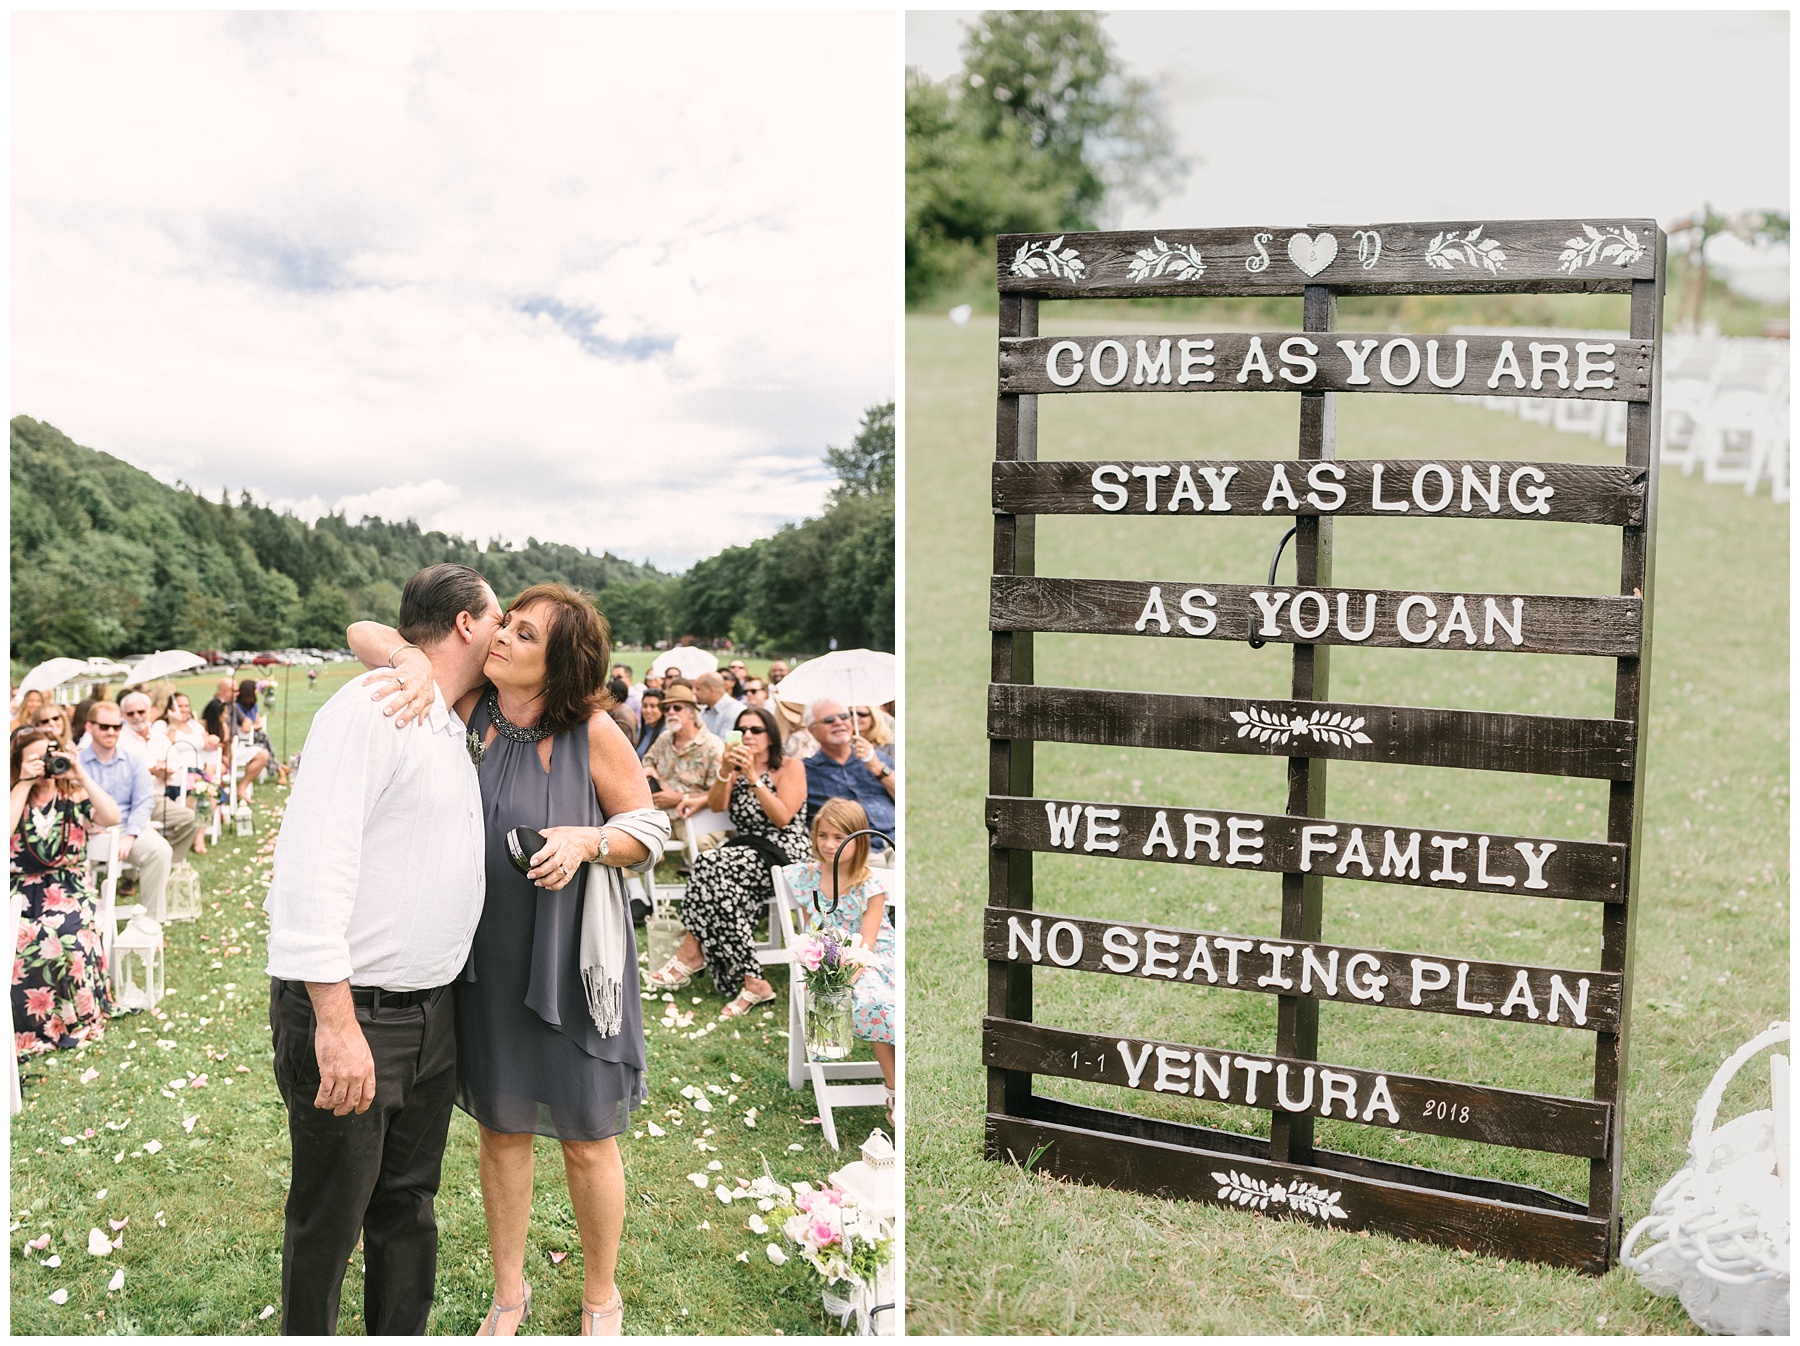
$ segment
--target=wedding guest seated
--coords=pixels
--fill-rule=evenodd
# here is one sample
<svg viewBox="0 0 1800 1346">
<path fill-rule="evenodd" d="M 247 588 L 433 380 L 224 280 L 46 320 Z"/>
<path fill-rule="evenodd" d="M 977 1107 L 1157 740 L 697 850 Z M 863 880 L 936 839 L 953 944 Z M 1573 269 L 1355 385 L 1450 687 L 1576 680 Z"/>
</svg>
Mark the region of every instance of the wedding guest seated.
<svg viewBox="0 0 1800 1346">
<path fill-rule="evenodd" d="M 894 758 L 891 748 L 878 747 L 853 732 L 854 718 L 839 701 L 828 699 L 815 700 L 806 710 L 806 724 L 818 745 L 818 751 L 805 761 L 808 808 L 815 812 L 830 798 L 849 798 L 861 804 L 869 816 L 870 826 L 891 836 L 894 830 Z M 874 850 L 884 854 L 886 843 L 876 838 Z"/>
<path fill-rule="evenodd" d="M 711 671 L 702 674 L 693 681 L 693 692 L 701 709 L 701 721 L 704 727 L 721 738 L 737 723 L 738 715 L 743 707 L 742 703 L 727 692 L 725 679 L 719 672 Z"/>
<path fill-rule="evenodd" d="M 637 755 L 641 762 L 652 744 L 665 728 L 662 691 L 645 688 L 640 701 L 640 726 L 635 745 Z"/>
<path fill-rule="evenodd" d="M 38 715 L 46 699 L 41 691 L 34 689 L 20 694 L 13 711 L 11 728 L 15 730 L 23 726 L 28 727 L 36 723 Z"/>
<path fill-rule="evenodd" d="M 169 871 L 175 862 L 186 857 L 194 833 L 189 829 L 166 838 L 150 826 L 156 805 L 163 796 L 145 761 L 118 746 L 124 723 L 119 707 L 109 702 L 97 702 L 88 715 L 89 742 L 77 752 L 77 761 L 88 780 L 93 782 L 117 805 L 123 826 L 119 842 L 120 863 L 136 871 L 140 886 L 140 900 L 154 919 L 162 919 Z"/>
<path fill-rule="evenodd" d="M 723 673 L 729 685 L 730 694 L 741 701 L 744 694 L 744 684 L 749 676 L 746 663 L 741 659 L 732 659 Z"/>
<path fill-rule="evenodd" d="M 119 750 L 130 753 L 142 762 L 155 783 L 156 793 L 150 816 L 171 849 L 173 864 L 184 860 L 198 834 L 199 825 L 193 810 L 177 802 L 169 790 L 170 774 L 167 731 L 159 740 L 151 731 L 153 704 L 149 696 L 142 691 L 131 691 L 122 696 L 118 708 L 125 724 L 119 736 Z"/>
<path fill-rule="evenodd" d="M 811 831 L 812 860 L 783 869 L 788 891 L 813 931 L 832 931 L 842 939 L 857 938 L 866 960 L 852 981 L 854 1035 L 870 1042 L 885 1079 L 888 1115 L 891 1123 L 896 1079 L 894 927 L 888 916 L 885 891 L 869 870 L 870 838 L 855 835 L 869 826 L 867 814 L 860 804 L 846 799 L 827 800 L 814 816 Z"/>
<path fill-rule="evenodd" d="M 59 748 L 66 754 L 76 751 L 75 741 L 70 731 L 71 708 L 46 701 L 39 710 L 35 725 L 18 727 L 36 727 L 48 729 L 54 737 Z"/>
<path fill-rule="evenodd" d="M 228 711 L 232 734 L 236 737 L 248 737 L 255 746 L 242 765 L 237 794 L 239 801 L 246 797 L 250 788 L 274 758 L 274 750 L 257 703 L 258 689 L 256 679 L 244 679 L 238 686 L 235 698 Z M 277 763 L 278 784 L 286 785 L 287 766 Z"/>
<path fill-rule="evenodd" d="M 706 805 L 709 791 L 718 774 L 723 743 L 700 724 L 699 709 L 692 689 L 679 685 L 664 690 L 663 712 L 667 729 L 653 742 L 642 761 L 651 785 L 653 803 L 670 815 L 677 838 L 686 841 L 686 819 Z"/>
<path fill-rule="evenodd" d="M 858 735 L 866 739 L 877 748 L 897 749 L 897 740 L 892 719 L 880 708 L 859 705 L 852 708 L 856 721 Z"/>
<path fill-rule="evenodd" d="M 63 752 L 49 728 L 32 726 L 14 731 L 11 737 L 11 889 L 19 927 L 12 983 L 12 1008 L 16 1053 L 22 1057 L 82 1045 L 102 1035 L 112 1009 L 102 939 L 97 923 L 98 895 L 84 864 L 89 832 L 119 823 L 119 806 L 88 775 L 78 757 Z"/>
<path fill-rule="evenodd" d="M 703 967 L 710 968 L 716 989 L 732 998 L 721 1012 L 720 1019 L 733 1019 L 774 998 L 774 990 L 761 973 L 754 949 L 754 924 L 765 914 L 774 895 L 772 869 L 802 861 L 808 852 L 804 766 L 781 754 L 773 715 L 766 709 L 743 709 L 735 725 L 743 740 L 724 749 L 721 768 L 706 802 L 714 810 L 728 813 L 738 833 L 716 849 L 701 853 L 694 861 L 681 913 L 688 932 L 673 958 L 647 980 L 654 991 L 684 988 Z"/>
<path fill-rule="evenodd" d="M 621 679 L 613 678 L 607 685 L 607 690 L 614 703 L 608 714 L 620 728 L 628 742 L 635 742 L 639 732 L 639 716 L 629 702 L 629 688 Z"/>
<path fill-rule="evenodd" d="M 772 662 L 768 671 L 767 680 L 772 690 L 776 688 L 780 682 L 788 676 L 791 671 L 790 667 L 786 661 L 778 659 Z"/>
<path fill-rule="evenodd" d="M 746 706 L 759 707 L 769 704 L 767 683 L 761 678 L 750 676 L 743 681 L 740 696 Z"/>
<path fill-rule="evenodd" d="M 153 777 L 163 784 L 167 809 L 185 809 L 196 817 L 196 829 L 191 849 L 194 854 L 205 854 L 205 830 L 199 821 L 200 808 L 178 803 L 185 790 L 191 794 L 205 779 L 203 760 L 208 749 L 219 747 L 219 740 L 207 732 L 192 713 L 190 700 L 186 693 L 174 691 L 162 718 L 151 725 L 150 750 L 150 769 Z M 165 823 L 164 836 L 171 835 L 166 812 L 156 812 L 152 817 Z M 180 744 L 185 748 L 171 757 L 171 749 Z"/>
</svg>

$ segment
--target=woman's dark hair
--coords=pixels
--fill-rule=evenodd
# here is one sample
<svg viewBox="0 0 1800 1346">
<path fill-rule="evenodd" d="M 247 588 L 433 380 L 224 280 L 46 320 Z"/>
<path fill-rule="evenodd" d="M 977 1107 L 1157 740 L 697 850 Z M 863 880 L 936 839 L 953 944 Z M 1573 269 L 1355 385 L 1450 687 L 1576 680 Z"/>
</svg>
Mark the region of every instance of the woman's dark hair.
<svg viewBox="0 0 1800 1346">
<path fill-rule="evenodd" d="M 532 585 L 517 596 L 507 608 L 507 616 L 539 602 L 549 604 L 553 610 L 545 643 L 545 682 L 540 697 L 541 711 L 537 726 L 553 734 L 564 732 L 586 722 L 605 701 L 605 685 L 610 662 L 612 633 L 608 622 L 583 592 L 558 583 Z"/>
<path fill-rule="evenodd" d="M 655 689 L 647 689 L 643 694 L 640 700 L 640 708 L 648 705 L 653 701 L 660 715 L 662 709 L 663 693 Z M 642 717 L 640 709 L 640 719 Z"/>
<path fill-rule="evenodd" d="M 73 740 L 79 742 L 86 731 L 86 721 L 92 707 L 104 698 L 90 696 L 77 703 L 70 716 L 69 729 Z"/>
<path fill-rule="evenodd" d="M 783 759 L 781 730 L 773 714 L 767 707 L 743 707 L 734 723 L 734 729 L 747 715 L 760 719 L 765 728 L 768 744 L 768 766 L 771 771 L 778 769 L 782 764 Z"/>
<path fill-rule="evenodd" d="M 219 738 L 222 742 L 230 737 L 224 723 L 226 711 L 225 707 L 216 701 L 209 701 L 202 711 L 201 720 L 207 733 Z"/>
<path fill-rule="evenodd" d="M 607 690 L 616 704 L 622 706 L 627 703 L 629 696 L 629 687 L 622 679 L 614 677 L 607 684 Z"/>
<path fill-rule="evenodd" d="M 477 619 L 486 612 L 486 580 L 469 566 L 446 562 L 422 568 L 408 580 L 401 597 L 397 629 L 405 641 L 427 647 L 441 642 L 455 629 L 457 617 L 465 611 Z"/>
<path fill-rule="evenodd" d="M 24 749 L 33 743 L 42 740 L 48 740 L 55 745 L 55 734 L 47 728 L 34 725 L 21 727 L 12 733 L 11 740 L 10 773 L 9 787 L 19 782 Z"/>
<path fill-rule="evenodd" d="M 257 684 L 255 679 L 245 679 L 239 683 L 236 704 L 247 709 L 254 709 L 257 704 Z"/>
</svg>

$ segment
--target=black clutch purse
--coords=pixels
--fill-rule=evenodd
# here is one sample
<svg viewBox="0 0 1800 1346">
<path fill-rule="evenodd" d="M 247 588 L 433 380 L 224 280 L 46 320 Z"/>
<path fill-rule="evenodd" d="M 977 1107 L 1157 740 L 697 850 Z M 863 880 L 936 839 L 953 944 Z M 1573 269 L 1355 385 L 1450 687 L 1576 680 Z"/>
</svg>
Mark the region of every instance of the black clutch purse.
<svg viewBox="0 0 1800 1346">
<path fill-rule="evenodd" d="M 506 838 L 508 857 L 514 868 L 522 875 L 528 875 L 531 868 L 531 858 L 544 848 L 545 838 L 538 830 L 521 826 L 508 831 Z"/>
</svg>

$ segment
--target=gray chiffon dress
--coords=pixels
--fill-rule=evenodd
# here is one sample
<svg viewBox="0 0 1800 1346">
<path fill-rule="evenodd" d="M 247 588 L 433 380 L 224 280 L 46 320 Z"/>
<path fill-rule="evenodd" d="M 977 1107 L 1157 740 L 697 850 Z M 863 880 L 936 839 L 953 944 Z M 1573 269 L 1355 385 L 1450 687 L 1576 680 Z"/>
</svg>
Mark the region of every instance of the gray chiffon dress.
<svg viewBox="0 0 1800 1346">
<path fill-rule="evenodd" d="M 606 820 L 591 782 L 587 725 L 553 736 L 550 769 L 543 768 L 536 743 L 518 742 L 499 732 L 486 747 L 479 769 L 486 840 L 486 900 L 464 972 L 455 987 L 459 1061 L 458 1105 L 490 1130 L 512 1134 L 533 1133 L 563 1140 L 600 1140 L 627 1130 L 632 1109 L 646 1101 L 645 1055 L 635 939 L 627 916 L 628 955 L 622 996 L 623 1026 L 614 1036 L 601 1037 L 589 1012 L 579 964 L 581 926 L 589 875 L 586 865 L 560 892 L 540 889 L 514 869 L 507 858 L 506 835 L 513 827 L 598 826 Z M 491 720 L 484 697 L 469 719 L 477 740 L 485 739 Z"/>
</svg>

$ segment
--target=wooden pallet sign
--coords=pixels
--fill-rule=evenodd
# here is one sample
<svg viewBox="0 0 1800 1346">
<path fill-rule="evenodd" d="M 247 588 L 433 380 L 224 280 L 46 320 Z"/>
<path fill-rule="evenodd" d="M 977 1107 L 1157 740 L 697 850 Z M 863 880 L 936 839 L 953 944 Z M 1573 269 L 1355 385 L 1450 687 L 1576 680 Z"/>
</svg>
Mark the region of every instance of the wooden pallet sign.
<svg viewBox="0 0 1800 1346">
<path fill-rule="evenodd" d="M 1590 219 L 1378 224 L 1008 236 L 998 239 L 1000 323 L 989 705 L 990 892 L 982 945 L 988 965 L 986 1157 L 1024 1161 L 1068 1179 L 1217 1203 L 1334 1228 L 1363 1229 L 1601 1273 L 1615 1260 L 1620 1237 L 1621 1155 L 1653 594 L 1664 237 L 1651 220 Z M 1333 516 L 1572 522 L 1620 530 L 1621 566 L 1616 594 L 1558 595 L 1333 585 Z M 1333 399 L 1357 393 L 1568 398 L 1626 403 L 1624 461 L 1607 465 L 1430 458 L 1337 460 Z M 1325 876 L 1454 891 L 1471 903 L 1516 897 L 1597 903 L 1603 932 L 1597 967 L 1548 967 L 1322 940 Z M 1299 392 L 1298 450 L 1291 460 L 1038 460 L 1037 399 L 1045 394 Z M 1321 1061 L 1317 1017 L 1323 1001 L 1512 1023 L 1593 1038 L 1592 1097 L 1562 1097 Z M 1330 759 L 1585 777 L 1610 783 L 1606 839 L 1600 842 L 1332 817 L 1323 765 Z M 1613 715 L 1594 718 L 1342 703 L 1329 696 L 1330 646 L 1595 656 L 1617 661 Z M 1062 514 L 1292 520 L 1296 581 L 1258 586 L 1195 573 L 1147 581 L 1037 576 L 1036 517 Z M 1032 856 L 1045 852 L 1279 874 L 1280 929 L 1265 936 L 1041 911 L 1033 899 Z M 1292 696 L 1282 700 L 1038 686 L 1032 660 L 1038 631 L 1291 646 Z M 1281 815 L 1196 802 L 1157 804 L 1037 796 L 1033 746 L 1042 742 L 1258 754 L 1286 759 L 1290 797 Z M 1277 997 L 1277 1040 L 1258 1053 L 1034 1022 L 1035 967 L 1227 990 Z M 1337 295 L 1600 291 L 1630 295 L 1629 338 L 1340 332 Z M 1285 294 L 1303 297 L 1304 331 L 1045 336 L 1037 331 L 1041 299 Z M 1587 1159 L 1586 1203 L 1519 1184 L 1316 1148 L 1312 1121 L 1323 1118 Z M 1131 1110 L 1132 1093 L 1177 1094 L 1267 1113 L 1266 1138 L 1147 1117 Z M 1034 1092 L 1037 1075 L 1117 1088 L 1119 1107 L 1086 1107 Z"/>
</svg>

